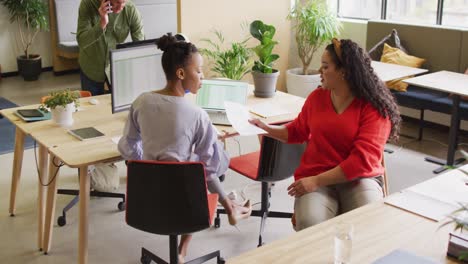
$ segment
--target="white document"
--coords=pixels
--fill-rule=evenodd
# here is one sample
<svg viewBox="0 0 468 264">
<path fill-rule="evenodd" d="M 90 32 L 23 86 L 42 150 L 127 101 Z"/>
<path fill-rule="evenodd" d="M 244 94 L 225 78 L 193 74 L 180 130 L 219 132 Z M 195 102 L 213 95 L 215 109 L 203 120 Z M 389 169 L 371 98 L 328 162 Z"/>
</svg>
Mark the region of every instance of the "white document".
<svg viewBox="0 0 468 264">
<path fill-rule="evenodd" d="M 260 128 L 249 123 L 248 121 L 251 117 L 248 110 L 245 106 L 238 103 L 231 102 L 225 101 L 224 103 L 227 116 L 234 129 L 241 135 L 247 136 L 248 135 L 252 135 L 263 134 L 267 132 Z"/>
<path fill-rule="evenodd" d="M 261 103 L 250 106 L 250 112 L 251 112 L 261 117 L 267 118 L 269 117 L 287 114 L 291 114 L 291 111 L 280 105 L 273 105 L 272 103 L 266 102 L 265 103 Z"/>
<path fill-rule="evenodd" d="M 431 179 L 391 195 L 385 199 L 385 203 L 398 207 L 437 221 L 441 220 L 461 206 L 460 204 L 468 204 L 468 177 L 463 171 L 468 170 L 468 164 L 458 169 L 453 170 Z"/>
</svg>

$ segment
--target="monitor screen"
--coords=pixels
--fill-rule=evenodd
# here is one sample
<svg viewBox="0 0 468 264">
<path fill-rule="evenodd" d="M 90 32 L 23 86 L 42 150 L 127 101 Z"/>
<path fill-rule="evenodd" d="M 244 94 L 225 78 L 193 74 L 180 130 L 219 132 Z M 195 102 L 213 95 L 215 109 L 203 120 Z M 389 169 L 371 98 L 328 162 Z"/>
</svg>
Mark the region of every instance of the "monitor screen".
<svg viewBox="0 0 468 264">
<path fill-rule="evenodd" d="M 157 48 L 156 45 L 142 45 L 119 49 L 111 50 L 110 55 L 110 76 L 112 88 L 112 113 L 128 110 L 135 99 L 141 94 L 148 91 L 158 90 L 164 88 L 166 81 L 165 75 L 161 63 L 162 51 Z"/>
<path fill-rule="evenodd" d="M 225 109 L 224 104 L 225 101 L 229 101 L 238 103 L 242 104 L 246 104 L 247 97 L 248 91 L 248 83 L 239 81 L 223 80 L 203 80 L 201 89 L 197 93 L 196 100 L 196 104 L 201 107 L 205 109 Z"/>
</svg>

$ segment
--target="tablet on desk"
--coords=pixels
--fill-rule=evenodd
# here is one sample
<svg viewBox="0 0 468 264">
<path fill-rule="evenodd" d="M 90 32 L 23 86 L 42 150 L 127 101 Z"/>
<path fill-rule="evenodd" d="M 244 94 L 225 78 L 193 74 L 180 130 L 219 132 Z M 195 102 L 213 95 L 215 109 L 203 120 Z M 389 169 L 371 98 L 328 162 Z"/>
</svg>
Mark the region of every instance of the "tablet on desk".
<svg viewBox="0 0 468 264">
<path fill-rule="evenodd" d="M 70 130 L 68 132 L 72 135 L 81 140 L 87 140 L 89 139 L 102 137 L 105 135 L 104 134 L 93 127 L 84 127 L 86 128 L 82 128 Z"/>
<path fill-rule="evenodd" d="M 39 109 L 20 109 L 15 112 L 16 115 L 26 122 L 38 121 L 51 119 L 51 115 L 50 112 L 45 112 Z"/>
<path fill-rule="evenodd" d="M 17 110 L 18 113 L 24 117 L 28 118 L 31 117 L 42 117 L 45 115 L 42 112 L 37 109 L 24 109 L 20 110 Z"/>
</svg>

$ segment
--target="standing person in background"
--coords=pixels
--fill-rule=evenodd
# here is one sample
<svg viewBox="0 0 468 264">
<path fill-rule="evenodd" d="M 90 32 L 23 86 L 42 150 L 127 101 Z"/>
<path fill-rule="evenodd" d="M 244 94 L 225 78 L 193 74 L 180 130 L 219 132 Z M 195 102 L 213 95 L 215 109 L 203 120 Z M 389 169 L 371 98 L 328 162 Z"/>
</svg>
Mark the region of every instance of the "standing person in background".
<svg viewBox="0 0 468 264">
<path fill-rule="evenodd" d="M 371 65 L 371 60 L 367 53 L 351 40 L 341 40 L 334 39 L 332 44 L 328 45 L 322 56 L 320 72 L 322 85 L 308 96 L 301 112 L 295 120 L 288 124 L 280 126 L 268 125 L 257 119 L 249 121 L 265 130 L 273 137 L 289 143 L 298 143 L 307 142 L 307 148 L 295 173 L 295 182 L 288 187 L 288 194 L 295 197 L 295 229 L 298 231 L 327 220 L 333 217 L 382 198 L 383 194 L 381 175 L 385 172 L 382 164 L 384 145 L 388 139 L 398 139 L 401 121 L 397 105 L 391 92 L 376 75 Z"/>
<path fill-rule="evenodd" d="M 128 0 L 81 0 L 79 10 L 77 34 L 77 39 L 79 47 L 79 62 L 81 70 L 80 75 L 82 90 L 90 91 L 93 96 L 104 94 L 104 84 L 106 77 L 105 71 L 109 66 L 109 53 L 110 49 L 115 49 L 116 45 L 125 41 L 129 34 L 130 34 L 133 41 L 143 40 L 144 36 L 143 27 L 140 14 L 132 2 Z"/>
</svg>

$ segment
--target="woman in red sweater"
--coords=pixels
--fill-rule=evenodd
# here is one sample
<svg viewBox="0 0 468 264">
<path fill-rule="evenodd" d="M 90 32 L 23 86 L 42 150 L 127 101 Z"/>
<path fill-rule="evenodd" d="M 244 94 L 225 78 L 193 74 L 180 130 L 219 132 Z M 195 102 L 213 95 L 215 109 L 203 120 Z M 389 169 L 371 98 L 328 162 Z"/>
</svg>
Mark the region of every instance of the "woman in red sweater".
<svg viewBox="0 0 468 264">
<path fill-rule="evenodd" d="M 401 121 L 397 105 L 390 91 L 376 75 L 371 65 L 371 60 L 367 53 L 351 40 L 341 40 L 334 39 L 332 44 L 328 45 L 322 56 L 320 72 L 322 85 L 309 95 L 298 117 L 289 124 L 280 126 L 268 125 L 257 119 L 249 122 L 266 130 L 270 136 L 289 143 L 298 143 L 307 142 L 307 148 L 295 173 L 295 182 L 288 187 L 288 194 L 295 197 L 296 230 L 301 230 L 383 197 L 382 182 L 383 167 L 382 162 L 384 146 L 388 139 L 397 139 Z"/>
</svg>

